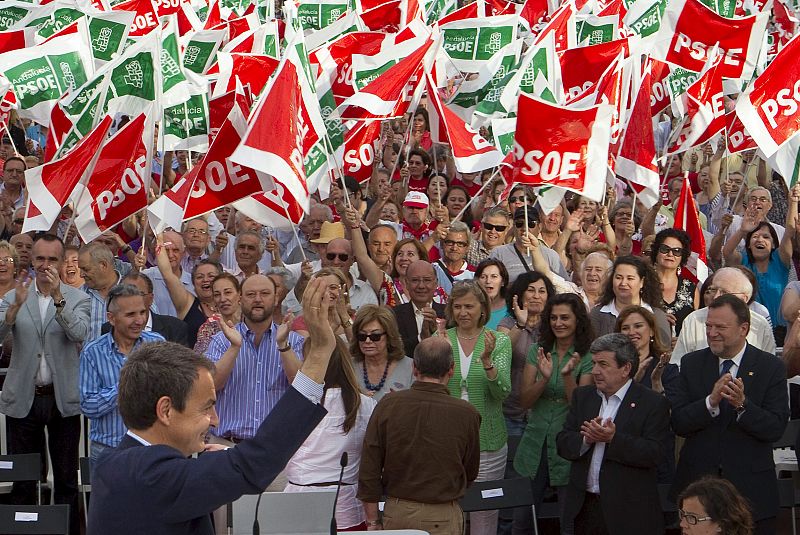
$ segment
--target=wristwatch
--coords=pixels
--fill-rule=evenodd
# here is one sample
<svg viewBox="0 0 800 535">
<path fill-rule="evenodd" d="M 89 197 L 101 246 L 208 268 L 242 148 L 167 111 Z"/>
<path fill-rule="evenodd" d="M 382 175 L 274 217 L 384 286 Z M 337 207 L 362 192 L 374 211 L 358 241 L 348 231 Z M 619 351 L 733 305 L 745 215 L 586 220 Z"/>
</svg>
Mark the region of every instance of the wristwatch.
<svg viewBox="0 0 800 535">
<path fill-rule="evenodd" d="M 54 306 L 58 309 L 59 309 L 63 308 L 66 304 L 66 300 L 67 299 L 63 298 L 62 299 L 56 302 L 54 302 Z"/>
</svg>

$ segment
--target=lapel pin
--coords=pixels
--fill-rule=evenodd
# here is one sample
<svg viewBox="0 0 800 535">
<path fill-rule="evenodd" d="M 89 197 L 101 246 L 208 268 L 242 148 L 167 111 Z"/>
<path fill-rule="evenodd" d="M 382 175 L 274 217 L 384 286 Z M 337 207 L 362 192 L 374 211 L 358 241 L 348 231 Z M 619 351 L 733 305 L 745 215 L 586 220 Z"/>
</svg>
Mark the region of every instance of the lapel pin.
<svg viewBox="0 0 800 535">
<path fill-rule="evenodd" d="M 630 405 L 631 408 L 635 408 L 636 405 L 633 401 Z"/>
<path fill-rule="evenodd" d="M 748 372 L 748 376 L 753 376 L 754 374 L 754 372 L 750 371 Z"/>
</svg>

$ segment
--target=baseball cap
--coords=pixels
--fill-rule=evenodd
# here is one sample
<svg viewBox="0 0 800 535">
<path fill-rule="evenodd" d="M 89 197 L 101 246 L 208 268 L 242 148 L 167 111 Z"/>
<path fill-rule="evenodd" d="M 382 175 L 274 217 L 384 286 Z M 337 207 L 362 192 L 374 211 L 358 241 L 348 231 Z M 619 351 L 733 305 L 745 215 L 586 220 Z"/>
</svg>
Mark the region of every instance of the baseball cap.
<svg viewBox="0 0 800 535">
<path fill-rule="evenodd" d="M 427 208 L 429 205 L 429 200 L 427 196 L 423 193 L 415 191 L 409 191 L 404 199 L 403 206 L 414 208 Z"/>
</svg>

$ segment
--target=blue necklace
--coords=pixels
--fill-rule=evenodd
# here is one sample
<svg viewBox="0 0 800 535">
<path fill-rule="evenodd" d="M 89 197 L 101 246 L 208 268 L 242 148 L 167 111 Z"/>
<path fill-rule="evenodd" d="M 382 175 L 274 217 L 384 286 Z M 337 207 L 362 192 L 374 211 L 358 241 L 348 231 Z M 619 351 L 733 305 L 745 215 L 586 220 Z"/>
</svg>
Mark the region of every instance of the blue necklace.
<svg viewBox="0 0 800 535">
<path fill-rule="evenodd" d="M 372 385 L 369 381 L 365 360 L 362 364 L 363 377 L 365 388 L 369 391 L 369 395 L 372 396 L 383 388 L 387 377 L 388 371 L 391 362 L 387 358 L 387 363 L 380 381 L 377 385 Z"/>
</svg>

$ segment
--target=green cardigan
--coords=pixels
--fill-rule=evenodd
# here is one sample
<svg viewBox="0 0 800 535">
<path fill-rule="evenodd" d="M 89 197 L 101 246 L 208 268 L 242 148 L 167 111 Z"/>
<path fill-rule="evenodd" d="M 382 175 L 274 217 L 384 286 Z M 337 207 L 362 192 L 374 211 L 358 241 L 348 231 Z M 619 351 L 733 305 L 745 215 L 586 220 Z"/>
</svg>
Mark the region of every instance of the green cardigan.
<svg viewBox="0 0 800 535">
<path fill-rule="evenodd" d="M 481 414 L 480 437 L 480 451 L 495 451 L 501 449 L 507 443 L 507 432 L 502 409 L 503 400 L 511 393 L 511 378 L 510 373 L 512 353 L 511 342 L 507 335 L 496 331 L 492 331 L 496 338 L 496 345 L 491 357 L 498 374 L 494 380 L 489 381 L 480 358 L 484 348 L 484 330 L 477 339 L 466 380 L 469 401 Z M 448 384 L 449 391 L 453 397 L 460 398 L 462 377 L 458 344 L 455 328 L 447 329 L 447 335 L 451 344 L 455 368 L 455 372 Z"/>
</svg>

